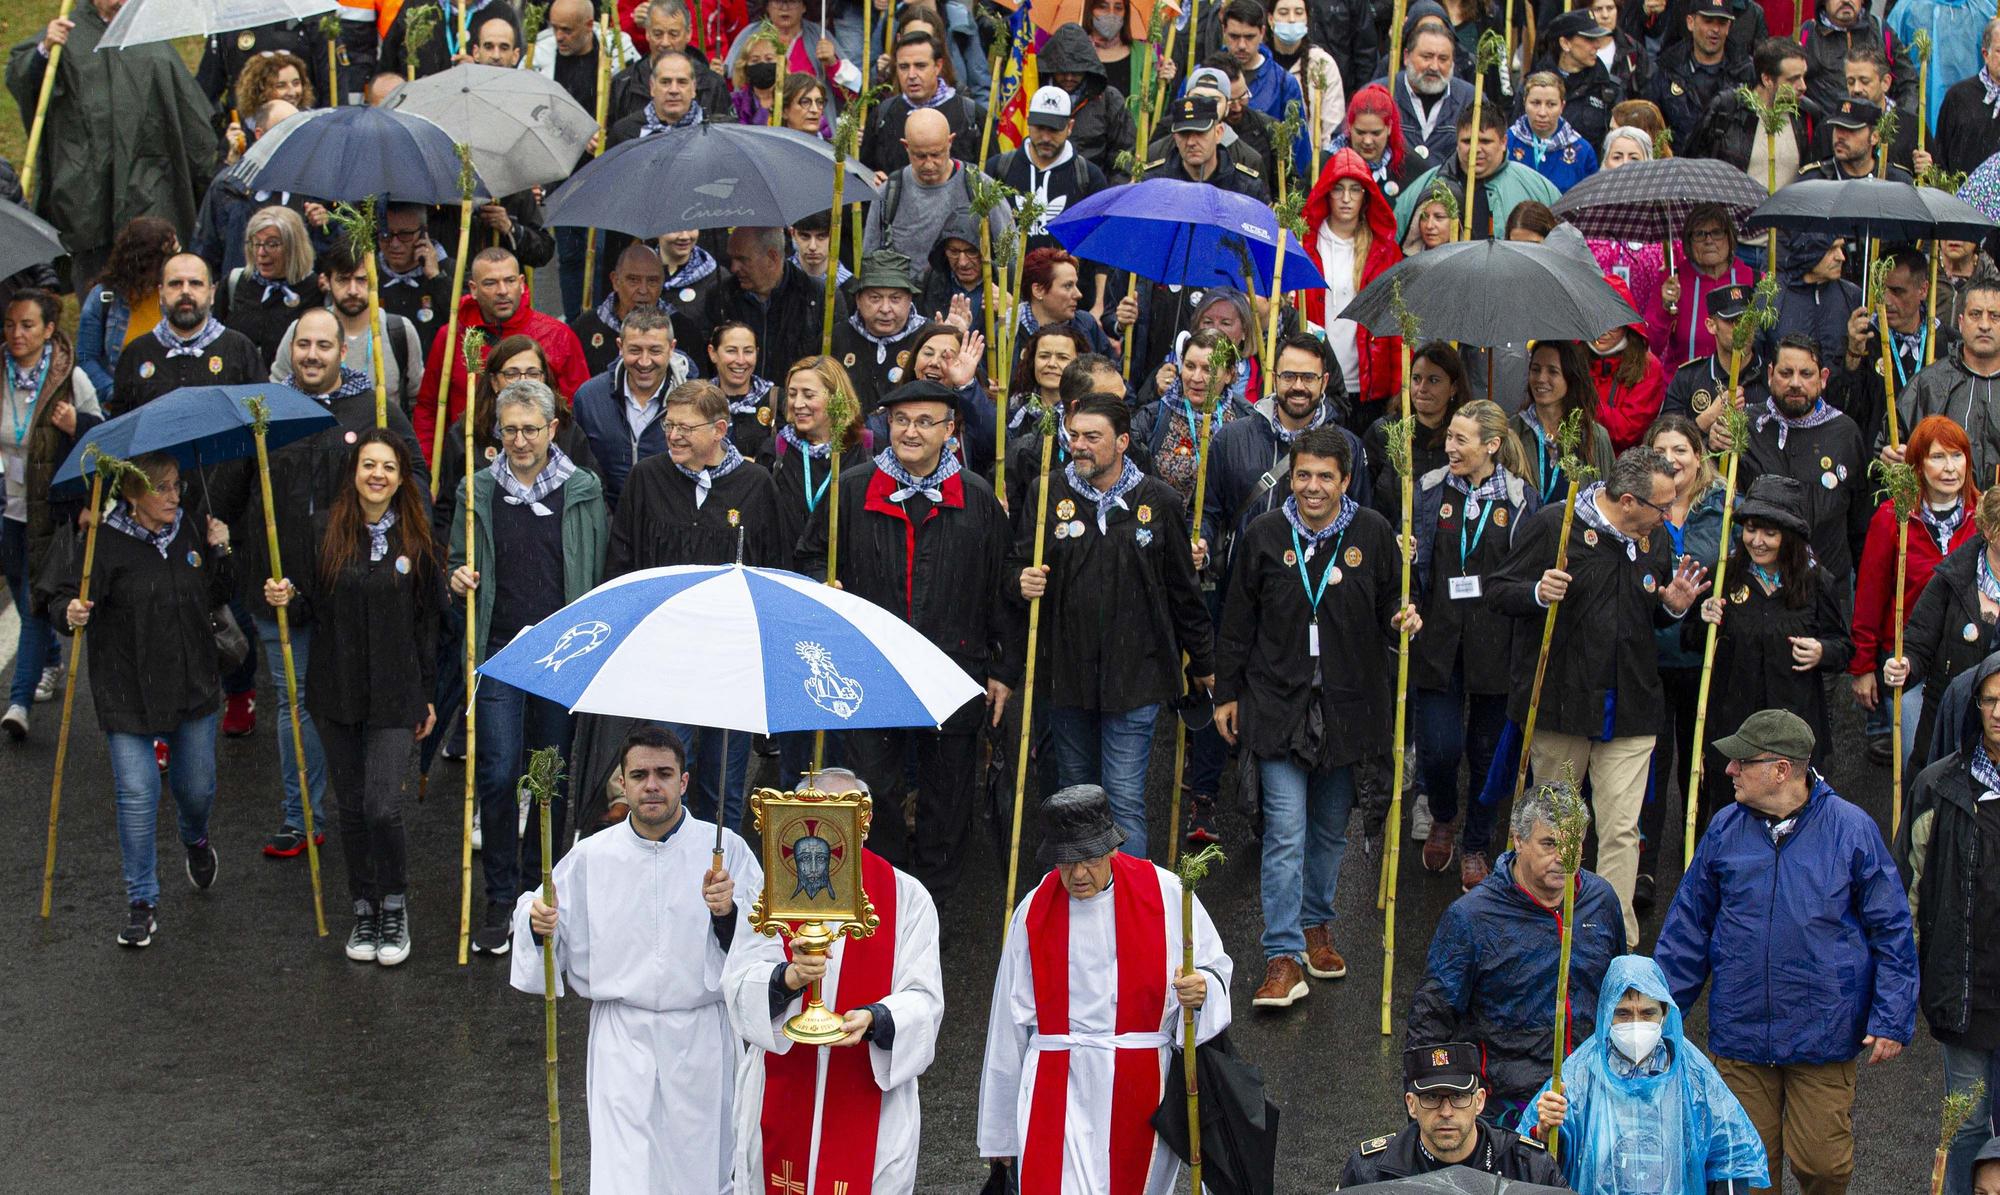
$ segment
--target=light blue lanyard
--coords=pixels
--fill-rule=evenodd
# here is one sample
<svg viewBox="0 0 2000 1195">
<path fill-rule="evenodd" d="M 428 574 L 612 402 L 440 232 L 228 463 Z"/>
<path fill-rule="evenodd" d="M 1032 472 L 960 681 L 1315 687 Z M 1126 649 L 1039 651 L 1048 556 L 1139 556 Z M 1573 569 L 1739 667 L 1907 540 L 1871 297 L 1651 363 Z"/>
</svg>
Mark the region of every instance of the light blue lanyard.
<svg viewBox="0 0 2000 1195">
<path fill-rule="evenodd" d="M 1476 531 L 1471 535 L 1470 548 L 1467 543 L 1467 520 L 1461 516 L 1460 536 L 1461 558 L 1461 567 L 1465 567 L 1469 562 L 1470 554 L 1477 549 L 1495 507 L 1499 505 L 1498 498 L 1486 502 L 1483 507 Z M 1467 494 L 1466 501 L 1473 501 L 1472 497 Z"/>
<path fill-rule="evenodd" d="M 819 501 L 823 498 L 831 481 L 832 471 L 830 466 L 826 477 L 822 479 L 817 489 L 813 487 L 811 472 L 811 455 L 809 451 L 801 451 L 801 456 L 804 479 L 805 496 L 809 514 L 815 512 Z"/>
<path fill-rule="evenodd" d="M 1337 559 L 1346 533 L 1344 529 L 1334 540 L 1330 562 L 1323 571 L 1317 588 L 1310 582 L 1306 569 L 1306 551 L 1298 536 L 1297 528 L 1290 528 L 1296 564 L 1302 584 L 1309 601 L 1311 613 L 1316 614 L 1317 607 L 1324 592 L 1337 567 Z"/>
</svg>

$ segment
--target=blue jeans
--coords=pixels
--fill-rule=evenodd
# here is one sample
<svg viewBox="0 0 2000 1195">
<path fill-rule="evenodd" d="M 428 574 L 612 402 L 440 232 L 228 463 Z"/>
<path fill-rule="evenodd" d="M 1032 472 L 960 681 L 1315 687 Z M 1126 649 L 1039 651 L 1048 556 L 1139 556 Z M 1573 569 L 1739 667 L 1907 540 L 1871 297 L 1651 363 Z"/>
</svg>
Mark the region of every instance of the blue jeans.
<svg viewBox="0 0 2000 1195">
<path fill-rule="evenodd" d="M 1972 1161 L 1991 1133 L 1989 1095 L 1979 1099 L 1949 1145 L 1943 1195 L 1972 1195 Z M 1988 1076 L 1989 1052 L 1944 1044 L 1945 1093 L 1952 1094 L 1984 1082 Z"/>
<path fill-rule="evenodd" d="M 304 830 L 304 815 L 300 797 L 298 770 L 290 724 L 290 708 L 285 681 L 284 660 L 276 619 L 254 617 L 257 636 L 263 646 L 274 692 L 280 767 L 284 786 L 283 825 L 287 829 Z M 325 833 L 325 793 L 327 785 L 326 761 L 315 723 L 301 701 L 299 715 L 315 832 Z M 306 687 L 312 638 L 311 630 L 293 625 L 289 631 L 297 690 L 302 695 Z"/>
<path fill-rule="evenodd" d="M 60 649 L 49 621 L 32 610 L 26 523 L 4 518 L 0 523 L 0 560 L 20 622 L 15 667 L 8 703 L 32 708 L 35 689 L 44 667 L 50 663 L 60 663 Z"/>
<path fill-rule="evenodd" d="M 129 902 L 157 905 L 159 897 L 156 832 L 161 779 L 154 749 L 154 734 L 109 733 L 108 750 L 113 777 L 123 871 Z M 205 840 L 216 791 L 215 743 L 220 714 L 216 712 L 188 720 L 162 736 L 171 751 L 167 777 L 177 807 L 179 836 L 184 846 L 192 846 Z"/>
<path fill-rule="evenodd" d="M 688 769 L 692 777 L 688 805 L 696 817 L 714 822 L 718 806 L 722 812 L 721 823 L 730 829 L 740 831 L 745 801 L 745 780 L 753 735 L 748 732 L 722 730 L 678 724 L 666 724 L 686 745 L 689 754 Z M 726 733 L 726 786 L 719 757 L 723 751 Z M 810 761 L 810 741 L 808 736 L 806 759 Z"/>
<path fill-rule="evenodd" d="M 487 899 L 511 908 L 523 889 L 524 875 L 539 883 L 541 865 L 539 808 L 530 806 L 527 834 L 521 835 L 517 792 L 529 752 L 552 745 L 567 754 L 570 743 L 570 715 L 561 705 L 484 676 L 477 683 L 474 753 L 475 787 L 480 809 L 482 840 L 481 859 Z M 566 804 L 566 792 L 559 791 L 552 803 L 551 841 L 558 859 L 561 855 Z"/>
<path fill-rule="evenodd" d="M 1059 786 L 1098 784 L 1107 791 L 1115 823 L 1126 832 L 1121 851 L 1139 857 L 1147 856 L 1147 815 L 1144 788 L 1158 708 L 1155 704 L 1120 712 L 1097 711 L 1073 707 L 1052 707 L 1049 725 L 1054 743 Z"/>
<path fill-rule="evenodd" d="M 1264 818 L 1261 893 L 1265 929 L 1260 941 L 1267 959 L 1289 956 L 1302 959 L 1305 950 L 1304 927 L 1330 924 L 1334 918 L 1334 899 L 1355 792 L 1351 767 L 1309 773 L 1289 758 L 1258 759 Z"/>
<path fill-rule="evenodd" d="M 1463 671 L 1455 669 L 1445 690 L 1418 689 L 1414 691 L 1418 764 L 1431 814 L 1437 822 L 1451 822 L 1459 814 L 1458 769 L 1462 757 L 1468 765 L 1473 791 L 1467 804 L 1461 850 L 1483 852 L 1489 850 L 1495 808 L 1478 799 L 1506 722 L 1506 697 L 1502 695 L 1472 695 L 1468 704 L 1463 688 Z"/>
</svg>

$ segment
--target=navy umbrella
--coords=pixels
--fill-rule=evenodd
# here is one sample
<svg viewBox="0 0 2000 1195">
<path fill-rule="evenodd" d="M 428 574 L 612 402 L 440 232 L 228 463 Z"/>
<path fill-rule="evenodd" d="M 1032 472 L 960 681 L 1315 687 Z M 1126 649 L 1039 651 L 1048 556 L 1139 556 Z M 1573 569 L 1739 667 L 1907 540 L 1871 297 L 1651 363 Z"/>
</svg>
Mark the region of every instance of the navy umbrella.
<svg viewBox="0 0 2000 1195">
<path fill-rule="evenodd" d="M 186 471 L 256 454 L 248 398 L 262 398 L 268 410 L 267 445 L 274 448 L 336 425 L 338 421 L 323 405 L 285 384 L 268 382 L 240 385 L 183 387 L 96 426 L 80 440 L 53 479 L 52 494 L 80 494 L 87 488 L 89 476 L 85 458 L 92 450 L 126 460 L 149 453 L 171 452 Z"/>
<path fill-rule="evenodd" d="M 401 202 L 455 205 L 461 201 L 460 164 L 454 141 L 444 129 L 430 120 L 405 111 L 357 105 L 303 111 L 287 119 L 255 143 L 229 175 L 249 189 L 290 192 L 327 200 L 358 202 L 383 195 Z M 478 193 L 490 194 L 480 182 Z"/>
<path fill-rule="evenodd" d="M 550 196 L 544 209 L 547 225 L 607 229 L 647 239 L 674 231 L 730 227 L 784 227 L 832 206 L 834 150 L 820 138 L 793 130 L 757 125 L 703 123 L 621 143 L 586 165 Z M 852 160 L 845 163 L 844 199 L 867 202 L 880 196 L 871 172 Z"/>
<path fill-rule="evenodd" d="M 1047 223 L 1049 233 L 1074 255 L 1159 283 L 1192 287 L 1230 286 L 1255 294 L 1270 294 L 1279 238 L 1277 218 L 1268 204 L 1206 184 L 1167 179 L 1151 179 L 1105 189 L 1074 205 Z M 1326 281 L 1295 237 L 1285 241 L 1284 287 L 1288 291 L 1324 288 Z"/>
</svg>

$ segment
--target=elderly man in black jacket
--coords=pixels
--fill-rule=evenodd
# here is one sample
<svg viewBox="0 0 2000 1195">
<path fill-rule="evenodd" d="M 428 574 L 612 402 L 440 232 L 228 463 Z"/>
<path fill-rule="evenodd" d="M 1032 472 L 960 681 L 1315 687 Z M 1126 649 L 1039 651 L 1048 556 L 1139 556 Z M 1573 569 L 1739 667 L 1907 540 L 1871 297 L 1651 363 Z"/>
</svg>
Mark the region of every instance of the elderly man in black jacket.
<svg viewBox="0 0 2000 1195">
<path fill-rule="evenodd" d="M 1003 577 L 1012 539 L 1008 518 L 988 482 L 963 468 L 947 446 L 956 428 L 958 395 L 939 383 L 916 381 L 893 390 L 883 401 L 889 446 L 842 475 L 837 582 L 848 592 L 867 598 L 918 629 L 970 676 L 985 680 L 986 700 L 968 702 L 937 729 L 861 729 L 842 734 L 848 762 L 876 793 L 899 794 L 911 752 L 918 762 L 915 831 L 905 824 L 898 801 L 878 814 L 869 838 L 871 848 L 916 877 L 940 901 L 956 890 L 975 801 L 978 735 L 982 712 L 997 726 L 1020 675 L 1019 608 L 1004 598 Z M 828 549 L 827 504 L 823 504 L 798 545 L 800 568 L 807 576 L 824 577 Z"/>
<path fill-rule="evenodd" d="M 1520 529 L 1511 555 L 1487 583 L 1487 601 L 1503 614 L 1540 621 L 1551 604 L 1559 605 L 1530 755 L 1537 784 L 1555 783 L 1569 764 L 1578 784 L 1589 778 L 1599 845 L 1596 870 L 1612 887 L 1624 912 L 1625 944 L 1636 947 L 1640 931 L 1630 903 L 1638 864 L 1638 819 L 1645 795 L 1648 767 L 1664 705 L 1653 632 L 1683 617 L 1708 587 L 1707 570 L 1688 556 L 1675 560 L 1672 541 L 1660 525 L 1674 497 L 1673 465 L 1651 447 L 1634 447 L 1616 458 L 1604 481 L 1585 486 L 1576 496 L 1565 569 L 1553 567 L 1564 513 L 1560 502 L 1542 508 Z M 1516 685 L 1508 716 L 1519 723 L 1528 717 L 1539 635 L 1516 636 Z"/>
<path fill-rule="evenodd" d="M 1216 726 L 1224 737 L 1255 755 L 1265 824 L 1261 882 L 1267 971 L 1252 1000 L 1259 1007 L 1287 1007 L 1308 993 L 1305 973 L 1324 979 L 1344 978 L 1347 967 L 1331 941 L 1334 899 L 1355 790 L 1353 765 L 1389 749 L 1390 675 L 1380 664 L 1402 630 L 1419 630 L 1422 620 L 1413 608 L 1399 608 L 1401 561 L 1388 523 L 1346 495 L 1355 455 L 1341 429 L 1324 427 L 1301 434 L 1290 446 L 1289 496 L 1280 508 L 1255 518 L 1237 540 L 1218 644 Z"/>
<path fill-rule="evenodd" d="M 747 227 L 736 228 L 728 238 L 729 279 L 709 292 L 704 315 L 705 325 L 711 329 L 732 321 L 744 322 L 756 334 L 758 347 L 757 376 L 779 385 L 792 364 L 819 351 L 825 298 L 823 287 L 812 282 L 800 268 L 787 262 L 784 229 Z M 842 295 L 835 294 L 835 325 L 845 318 L 847 307 Z"/>
</svg>

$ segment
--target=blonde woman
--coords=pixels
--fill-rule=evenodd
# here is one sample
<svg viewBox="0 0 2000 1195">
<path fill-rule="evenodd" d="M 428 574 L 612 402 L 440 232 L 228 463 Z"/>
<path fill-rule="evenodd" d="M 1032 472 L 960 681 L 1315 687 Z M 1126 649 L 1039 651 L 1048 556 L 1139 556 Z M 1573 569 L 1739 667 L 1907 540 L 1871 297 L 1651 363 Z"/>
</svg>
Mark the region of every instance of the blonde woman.
<svg viewBox="0 0 2000 1195">
<path fill-rule="evenodd" d="M 246 223 L 243 246 L 245 265 L 230 272 L 216 289 L 215 316 L 227 327 L 245 335 L 257 345 L 267 371 L 271 366 L 289 327 L 302 311 L 325 304 L 314 268 L 315 251 L 305 223 L 299 213 L 287 207 L 272 205 L 257 210 Z"/>
</svg>

